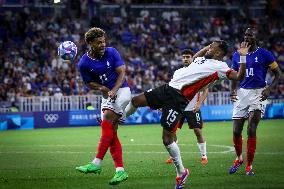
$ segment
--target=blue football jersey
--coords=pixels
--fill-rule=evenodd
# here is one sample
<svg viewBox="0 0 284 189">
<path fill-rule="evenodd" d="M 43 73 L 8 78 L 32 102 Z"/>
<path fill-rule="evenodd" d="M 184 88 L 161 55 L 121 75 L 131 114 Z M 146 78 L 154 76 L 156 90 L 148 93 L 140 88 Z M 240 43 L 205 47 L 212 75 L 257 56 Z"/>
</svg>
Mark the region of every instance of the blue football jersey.
<svg viewBox="0 0 284 189">
<path fill-rule="evenodd" d="M 78 69 L 81 75 L 84 82 L 87 83 L 91 82 L 95 82 L 102 85 L 107 87 L 111 90 L 114 87 L 119 75 L 118 74 L 115 69 L 120 66 L 125 64 L 124 63 L 116 49 L 112 47 L 107 47 L 103 56 L 99 59 L 93 59 L 86 53 L 82 56 L 78 64 Z M 126 80 L 122 84 L 121 88 L 126 87 L 128 87 Z"/>
<path fill-rule="evenodd" d="M 243 88 L 249 89 L 262 88 L 266 86 L 266 82 L 265 80 L 267 72 L 268 69 L 270 64 L 272 64 L 275 60 L 274 55 L 273 57 L 272 53 L 265 49 L 261 48 L 257 48 L 255 51 L 248 54 L 246 60 L 247 60 L 246 67 L 246 75 L 244 79 L 245 80 L 240 81 L 240 87 Z M 239 70 L 239 66 L 240 56 L 238 52 L 235 52 L 233 56 L 232 63 L 232 68 L 237 71 Z"/>
</svg>

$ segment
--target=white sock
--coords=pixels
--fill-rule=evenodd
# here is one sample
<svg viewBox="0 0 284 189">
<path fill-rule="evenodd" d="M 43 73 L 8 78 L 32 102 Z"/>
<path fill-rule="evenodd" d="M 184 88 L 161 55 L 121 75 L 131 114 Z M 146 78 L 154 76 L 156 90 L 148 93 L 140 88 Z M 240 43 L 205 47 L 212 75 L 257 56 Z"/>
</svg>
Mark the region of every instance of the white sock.
<svg viewBox="0 0 284 189">
<path fill-rule="evenodd" d="M 178 139 L 174 142 L 177 144 L 178 144 Z M 172 159 L 171 155 L 170 158 Z"/>
<path fill-rule="evenodd" d="M 98 166 L 101 166 L 102 162 L 102 160 L 98 158 L 96 158 L 91 162 L 94 164 Z"/>
<path fill-rule="evenodd" d="M 124 113 L 125 111 L 125 117 L 127 117 L 133 114 L 133 113 L 138 109 L 134 107 L 131 101 L 130 101 L 126 107 Z"/>
<path fill-rule="evenodd" d="M 116 167 L 116 172 L 123 171 L 124 171 L 124 168 L 122 167 Z"/>
<path fill-rule="evenodd" d="M 185 171 L 184 167 L 182 163 L 180 152 L 178 145 L 177 146 L 176 142 L 173 142 L 173 143 L 167 146 L 165 146 L 166 148 L 173 160 L 173 162 L 176 168 L 177 176 L 181 176 L 184 172 Z"/>
<path fill-rule="evenodd" d="M 243 161 L 243 157 L 242 154 L 236 158 L 239 159 L 237 160 Z"/>
<path fill-rule="evenodd" d="M 197 143 L 199 149 L 202 157 L 206 157 L 207 159 L 206 148 L 206 142 L 202 143 Z"/>
</svg>

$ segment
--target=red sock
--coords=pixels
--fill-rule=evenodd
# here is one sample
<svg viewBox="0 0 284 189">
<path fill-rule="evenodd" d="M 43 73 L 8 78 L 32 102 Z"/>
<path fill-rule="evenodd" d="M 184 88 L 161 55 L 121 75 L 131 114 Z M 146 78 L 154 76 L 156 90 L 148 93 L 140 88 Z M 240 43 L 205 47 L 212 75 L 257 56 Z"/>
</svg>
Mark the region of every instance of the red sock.
<svg viewBox="0 0 284 189">
<path fill-rule="evenodd" d="M 114 133 L 114 134 L 112 143 L 110 147 L 110 152 L 114 162 L 116 168 L 117 167 L 125 167 L 123 166 L 122 153 L 122 148 L 121 144 L 117 135 L 117 132 Z"/>
<path fill-rule="evenodd" d="M 256 137 L 248 137 L 247 142 L 247 166 L 251 166 L 254 159 L 254 156 L 256 148 Z"/>
<path fill-rule="evenodd" d="M 96 156 L 96 158 L 102 159 L 102 161 L 104 157 L 113 140 L 113 127 L 112 123 L 106 120 L 101 121 L 102 133 L 98 147 L 98 152 Z"/>
<path fill-rule="evenodd" d="M 242 153 L 242 135 L 241 135 L 238 137 L 233 136 L 233 140 L 236 153 L 237 156 L 239 157 Z"/>
</svg>

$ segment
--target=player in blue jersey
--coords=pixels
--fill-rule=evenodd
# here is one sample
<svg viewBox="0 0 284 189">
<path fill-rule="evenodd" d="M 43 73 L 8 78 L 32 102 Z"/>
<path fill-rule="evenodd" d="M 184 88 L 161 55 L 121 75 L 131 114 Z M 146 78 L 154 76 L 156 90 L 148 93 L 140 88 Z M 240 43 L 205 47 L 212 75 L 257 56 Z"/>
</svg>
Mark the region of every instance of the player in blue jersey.
<svg viewBox="0 0 284 189">
<path fill-rule="evenodd" d="M 257 46 L 256 39 L 256 30 L 249 28 L 245 32 L 244 37 L 244 41 L 249 43 L 251 46 L 247 55 L 246 72 L 246 76 L 240 83 L 240 88 L 236 91 L 236 82 L 232 82 L 231 93 L 231 100 L 234 101 L 233 117 L 233 141 L 237 157 L 229 171 L 230 174 L 235 173 L 239 167 L 244 161 L 242 154 L 242 131 L 246 119 L 248 120 L 247 135 L 248 135 L 247 142 L 247 150 L 246 175 L 254 175 L 252 167 L 256 146 L 256 130 L 259 122 L 265 111 L 265 101 L 269 95 L 272 88 L 276 86 L 280 77 L 280 70 L 271 52 L 263 48 Z M 238 62 L 240 61 L 240 56 L 238 52 L 234 53 L 232 63 L 232 68 L 237 71 L 239 68 Z M 268 87 L 265 80 L 267 71 L 269 68 L 275 76 L 271 84 Z"/>
<path fill-rule="evenodd" d="M 118 52 L 114 47 L 106 47 L 105 36 L 104 30 L 97 28 L 92 28 L 85 33 L 85 41 L 91 48 L 87 53 L 82 56 L 78 64 L 78 68 L 85 84 L 91 89 L 101 91 L 103 95 L 101 106 L 102 116 L 102 121 L 101 123 L 102 131 L 97 154 L 93 161 L 87 165 L 76 167 L 77 170 L 84 173 L 100 173 L 102 169 L 102 161 L 108 149 L 109 149 L 116 168 L 116 172 L 114 176 L 110 181 L 109 184 L 114 185 L 126 180 L 128 176 L 124 169 L 122 157 L 122 148 L 117 133 L 117 127 L 126 106 L 129 102 L 131 98 L 131 93 L 125 78 L 125 65 Z"/>
</svg>

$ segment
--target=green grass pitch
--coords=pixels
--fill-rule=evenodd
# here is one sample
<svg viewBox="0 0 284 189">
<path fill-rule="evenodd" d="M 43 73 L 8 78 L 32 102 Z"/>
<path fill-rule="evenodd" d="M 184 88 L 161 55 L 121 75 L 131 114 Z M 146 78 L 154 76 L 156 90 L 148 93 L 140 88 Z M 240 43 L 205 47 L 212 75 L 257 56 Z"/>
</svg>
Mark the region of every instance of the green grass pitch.
<svg viewBox="0 0 284 189">
<path fill-rule="evenodd" d="M 94 158 L 101 131 L 100 127 L 65 128 L 55 129 L 44 129 L 20 131 L 6 131 L 0 132 L 0 188 L 6 188 L 17 189 L 22 188 L 31 189 L 35 188 L 48 189 L 108 189 L 173 189 L 175 182 L 175 171 L 174 166 L 165 164 L 168 154 L 162 144 L 161 135 L 162 128 L 158 125 L 146 125 L 142 126 L 123 126 L 119 128 L 119 136 L 122 144 L 125 167 L 129 175 L 129 180 L 116 186 L 109 186 L 108 182 L 114 174 L 114 166 L 109 151 L 103 163 L 103 169 L 100 175 L 78 173 L 75 169 L 76 166 L 86 164 Z M 239 171 L 232 176 L 227 173 L 235 157 L 232 145 L 232 122 L 207 122 L 203 131 L 207 144 L 209 163 L 204 167 L 200 162 L 200 156 L 193 131 L 188 129 L 186 125 L 178 132 L 178 136 L 184 165 L 189 168 L 191 173 L 185 188 L 197 189 L 242 189 L 253 188 L 257 189 L 284 188 L 284 120 L 262 120 L 258 128 L 257 148 L 254 161 L 255 176 L 249 177 L 245 175 L 245 166 L 240 167 Z M 243 151 L 246 152 L 246 127 L 243 132 L 244 143 Z"/>
</svg>

